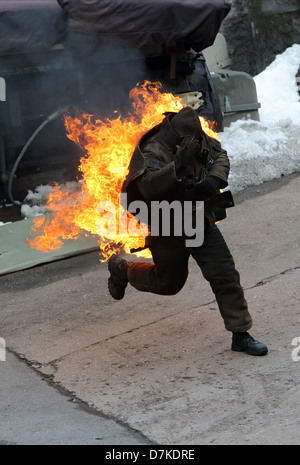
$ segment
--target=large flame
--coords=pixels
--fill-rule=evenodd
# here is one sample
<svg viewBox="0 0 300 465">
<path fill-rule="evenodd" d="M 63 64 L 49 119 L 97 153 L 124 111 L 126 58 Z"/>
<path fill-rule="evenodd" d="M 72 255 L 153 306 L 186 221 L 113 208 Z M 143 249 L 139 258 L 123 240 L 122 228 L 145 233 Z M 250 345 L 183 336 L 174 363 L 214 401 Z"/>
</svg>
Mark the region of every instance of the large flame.
<svg viewBox="0 0 300 465">
<path fill-rule="evenodd" d="M 127 174 L 130 160 L 135 147 L 141 136 L 152 127 L 160 123 L 164 117 L 163 113 L 168 111 L 177 112 L 184 106 L 180 98 L 170 93 L 161 93 L 161 83 L 146 82 L 133 88 L 130 93 L 134 112 L 124 119 L 117 115 L 115 119 L 97 120 L 92 115 L 83 114 L 73 118 L 69 116 L 64 117 L 68 137 L 85 150 L 86 156 L 81 159 L 79 169 L 82 174 L 82 179 L 78 181 L 76 188 L 66 185 L 62 186 L 54 185 L 47 201 L 47 209 L 52 215 L 35 218 L 31 234 L 32 237 L 27 239 L 29 246 L 45 253 L 55 250 L 63 246 L 63 241 L 67 239 L 76 239 L 82 234 L 87 232 L 97 235 L 102 256 L 100 260 L 105 261 L 114 253 L 120 249 L 129 254 L 131 249 L 138 249 L 144 246 L 147 233 L 141 224 L 136 226 L 138 234 L 133 236 L 116 228 L 111 227 L 112 223 L 117 223 L 116 218 L 124 217 L 124 212 L 119 212 L 119 196 L 123 182 Z M 204 118 L 200 117 L 203 130 L 212 137 L 217 138 L 216 134 Z M 104 208 L 99 209 L 99 202 L 103 206 L 106 202 L 115 206 L 115 210 L 110 217 Z M 151 257 L 149 250 L 145 249 L 136 254 L 145 257 Z M 135 220 L 125 214 L 126 222 Z"/>
</svg>

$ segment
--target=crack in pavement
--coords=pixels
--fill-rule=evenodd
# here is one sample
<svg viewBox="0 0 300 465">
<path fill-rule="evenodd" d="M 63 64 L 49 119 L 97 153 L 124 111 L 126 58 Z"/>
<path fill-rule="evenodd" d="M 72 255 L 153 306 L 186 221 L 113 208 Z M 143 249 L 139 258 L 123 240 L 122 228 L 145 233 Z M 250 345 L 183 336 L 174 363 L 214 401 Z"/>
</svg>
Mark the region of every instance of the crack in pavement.
<svg viewBox="0 0 300 465">
<path fill-rule="evenodd" d="M 94 342 L 88 345 L 65 354 L 44 364 L 39 362 L 36 360 L 32 361 L 24 356 L 16 353 L 12 351 L 17 357 L 21 359 L 42 376 L 44 380 L 64 394 L 70 397 L 74 402 L 78 402 L 84 408 L 89 408 L 91 413 L 96 414 L 111 419 L 124 426 L 142 434 L 141 432 L 133 428 L 128 424 L 117 417 L 113 415 L 106 415 L 100 410 L 91 406 L 86 402 L 84 401 L 73 392 L 65 388 L 63 384 L 55 380 L 55 376 L 59 368 L 59 364 L 68 357 L 81 351 L 117 338 L 117 337 L 132 333 L 138 330 L 168 319 L 172 317 L 202 308 L 216 302 L 216 299 L 211 300 L 196 306 L 192 306 L 188 308 L 181 309 L 173 313 L 161 317 L 155 320 L 127 330 L 117 334 L 114 334 L 102 340 Z M 267 277 L 244 289 L 248 290 L 265 285 L 277 278 L 296 271 L 299 270 L 300 266 L 295 266 L 295 267 L 284 270 L 276 274 Z M 43 370 L 47 367 L 51 369 L 52 373 L 48 373 Z M 205 432 L 206 436 L 210 431 L 209 430 Z"/>
<path fill-rule="evenodd" d="M 53 378 L 55 376 L 46 374 L 39 370 L 38 365 L 43 366 L 37 362 L 32 362 L 25 357 L 12 350 L 8 351 L 15 356 L 19 360 L 24 363 L 30 368 L 49 386 L 57 391 L 61 395 L 66 397 L 69 401 L 75 403 L 83 411 L 89 414 L 99 418 L 103 420 L 108 420 L 113 421 L 127 430 L 127 431 L 140 436 L 146 443 L 151 444 L 156 444 L 156 442 L 150 440 L 144 433 L 137 429 L 133 427 L 127 422 L 121 420 L 121 419 L 114 415 L 107 414 L 89 404 L 88 402 L 83 400 L 79 397 L 72 391 L 64 387 L 60 382 L 55 382 Z M 0 445 L 17 445 L 17 443 L 4 441 L 0 439 Z"/>
<path fill-rule="evenodd" d="M 252 289 L 263 285 L 268 283 L 272 281 L 278 277 L 284 275 L 288 273 L 296 270 L 300 268 L 300 266 L 295 266 L 295 267 L 287 269 L 279 273 L 270 276 L 261 280 L 255 284 L 246 288 L 243 289 L 247 290 Z"/>
<path fill-rule="evenodd" d="M 61 356 L 46 363 L 45 365 L 40 363 L 37 361 L 32 361 L 28 360 L 29 363 L 34 363 L 36 369 L 39 364 L 41 369 L 44 366 L 51 366 L 56 372 L 57 368 L 56 364 L 58 363 L 68 356 L 73 355 L 81 351 L 106 342 L 114 339 L 121 336 L 132 333 L 140 329 L 144 328 L 173 317 L 179 315 L 188 311 L 195 310 L 205 306 L 210 305 L 216 302 L 216 298 L 212 300 L 199 305 L 187 308 L 182 309 L 174 313 L 166 315 L 160 318 L 150 322 L 143 324 L 120 333 L 114 334 L 102 340 L 96 341 L 91 344 L 67 353 Z M 255 284 L 251 286 L 244 288 L 244 290 L 248 290 L 256 288 L 264 285 L 272 281 L 278 277 L 284 275 L 288 273 L 296 270 L 300 268 L 300 266 L 295 267 L 284 270 L 279 273 L 272 275 L 261 280 Z"/>
</svg>

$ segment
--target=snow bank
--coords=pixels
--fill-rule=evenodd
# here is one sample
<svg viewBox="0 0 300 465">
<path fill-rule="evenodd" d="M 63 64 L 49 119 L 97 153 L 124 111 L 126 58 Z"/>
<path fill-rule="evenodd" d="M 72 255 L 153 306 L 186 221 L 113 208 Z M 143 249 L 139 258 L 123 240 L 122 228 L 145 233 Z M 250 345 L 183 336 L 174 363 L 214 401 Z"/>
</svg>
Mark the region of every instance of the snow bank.
<svg viewBox="0 0 300 465">
<path fill-rule="evenodd" d="M 43 215 L 47 212 L 46 201 L 48 197 L 52 190 L 52 186 L 48 185 L 41 185 L 36 187 L 34 192 L 29 190 L 27 195 L 21 208 L 21 213 L 24 218 L 32 218 Z M 80 187 L 79 183 L 73 181 L 60 185 L 60 189 L 66 189 L 70 192 L 76 192 Z"/>
<path fill-rule="evenodd" d="M 222 145 L 227 151 L 231 162 L 231 170 L 229 180 L 230 189 L 234 192 L 241 190 L 248 186 L 257 185 L 263 182 L 296 172 L 300 170 L 300 100 L 295 77 L 300 65 L 300 45 L 296 44 L 277 56 L 273 63 L 260 74 L 254 78 L 257 90 L 258 100 L 261 104 L 260 115 L 260 122 L 248 120 L 240 120 L 233 123 L 220 134 Z"/>
<path fill-rule="evenodd" d="M 260 117 L 262 123 L 269 125 L 275 124 L 280 120 L 286 118 L 290 118 L 295 125 L 300 125 L 300 100 L 295 77 L 300 66 L 300 44 L 295 44 L 283 53 L 277 56 L 273 63 L 267 67 L 264 71 L 254 78 L 257 89 L 258 99 L 261 104 Z"/>
<path fill-rule="evenodd" d="M 51 191 L 51 186 L 47 185 L 46 186 L 40 185 L 35 188 L 35 192 L 29 190 L 27 195 L 25 199 L 24 198 L 24 203 L 21 207 L 21 213 L 24 218 L 33 218 L 42 215 L 46 213 L 46 208 L 44 204 L 47 198 Z"/>
</svg>

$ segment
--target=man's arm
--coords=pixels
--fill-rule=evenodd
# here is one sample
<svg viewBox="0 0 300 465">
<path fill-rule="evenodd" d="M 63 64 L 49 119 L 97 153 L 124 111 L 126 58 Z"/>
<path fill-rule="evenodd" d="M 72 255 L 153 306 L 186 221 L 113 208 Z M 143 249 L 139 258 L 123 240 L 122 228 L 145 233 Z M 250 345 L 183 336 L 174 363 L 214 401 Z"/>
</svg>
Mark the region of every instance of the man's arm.
<svg viewBox="0 0 300 465">
<path fill-rule="evenodd" d="M 194 184 L 183 177 L 181 179 L 181 171 L 185 174 L 182 166 L 188 170 L 192 163 L 193 158 L 199 149 L 199 147 L 194 138 L 188 137 L 184 139 L 178 150 L 174 161 L 160 167 L 155 167 L 149 166 L 143 174 L 137 180 L 137 187 L 145 200 L 165 200 L 184 199 L 188 184 L 189 195 L 196 200 L 205 200 L 213 196 L 221 188 L 226 187 L 230 168 L 230 163 L 226 152 L 218 142 L 213 142 L 213 163 L 208 165 L 208 174 L 205 179 L 198 183 Z M 150 152 L 145 154 L 147 159 L 159 165 L 161 162 L 153 157 Z"/>
<path fill-rule="evenodd" d="M 176 175 L 175 166 L 174 162 L 171 162 L 159 169 L 147 168 L 145 172 L 137 180 L 137 186 L 144 199 L 149 201 L 154 200 L 172 200 L 179 197 L 183 189 L 182 184 L 177 178 Z"/>
<path fill-rule="evenodd" d="M 222 149 L 219 143 L 215 143 L 213 152 L 212 163 L 208 164 L 207 173 L 206 177 L 201 181 L 194 184 L 190 184 L 188 191 L 186 195 L 186 199 L 199 200 L 207 200 L 211 198 L 218 193 L 220 189 L 227 187 L 228 183 L 228 177 L 230 169 L 230 164 L 228 156 L 226 151 Z"/>
<path fill-rule="evenodd" d="M 228 179 L 230 168 L 230 162 L 227 153 L 224 149 L 221 149 L 214 160 L 213 164 L 209 165 L 208 170 L 208 176 L 214 176 L 214 177 L 219 179 L 220 183 L 220 188 L 224 188 L 227 187 L 228 183 Z"/>
</svg>

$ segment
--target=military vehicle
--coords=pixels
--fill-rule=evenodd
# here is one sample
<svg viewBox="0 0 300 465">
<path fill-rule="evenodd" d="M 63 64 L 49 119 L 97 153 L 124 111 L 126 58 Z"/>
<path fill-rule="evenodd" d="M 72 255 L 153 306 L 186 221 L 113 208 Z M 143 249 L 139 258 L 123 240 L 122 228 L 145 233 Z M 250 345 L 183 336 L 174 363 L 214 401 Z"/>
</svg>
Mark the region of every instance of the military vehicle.
<svg viewBox="0 0 300 465">
<path fill-rule="evenodd" d="M 119 9 L 111 10 L 101 2 L 95 2 L 91 16 L 91 3 L 87 0 L 0 0 L 0 202 L 5 203 L 16 203 L 22 201 L 28 190 L 41 183 L 60 182 L 76 179 L 79 159 L 84 153 L 66 137 L 63 116 L 64 111 L 78 108 L 102 118 L 111 116 L 116 109 L 122 114 L 128 112 L 128 93 L 135 85 L 143 80 L 160 81 L 164 90 L 181 96 L 186 103 L 194 107 L 200 115 L 214 122 L 219 132 L 234 119 L 243 117 L 258 118 L 258 105 L 254 81 L 249 75 L 229 70 L 230 62 L 224 37 L 217 33 L 221 23 L 231 7 L 222 0 L 213 3 L 193 1 L 187 4 L 174 0 L 171 24 L 169 14 L 170 2 L 153 0 L 153 10 L 144 15 L 139 11 L 138 19 L 134 17 L 137 8 L 146 8 L 149 3 L 144 0 L 119 1 Z M 95 22 L 98 14 L 103 20 L 100 24 L 105 33 L 99 32 L 99 22 Z M 214 19 L 214 29 L 207 20 L 207 13 Z M 162 32 L 158 34 L 159 26 Z"/>
<path fill-rule="evenodd" d="M 231 122 L 241 119 L 248 119 L 259 120 L 259 109 L 261 105 L 258 103 L 255 81 L 248 73 L 230 70 L 231 60 L 229 56 L 225 37 L 219 32 L 212 47 L 206 48 L 203 52 L 213 82 L 219 97 L 221 108 L 223 114 L 225 126 L 229 126 Z"/>
</svg>

